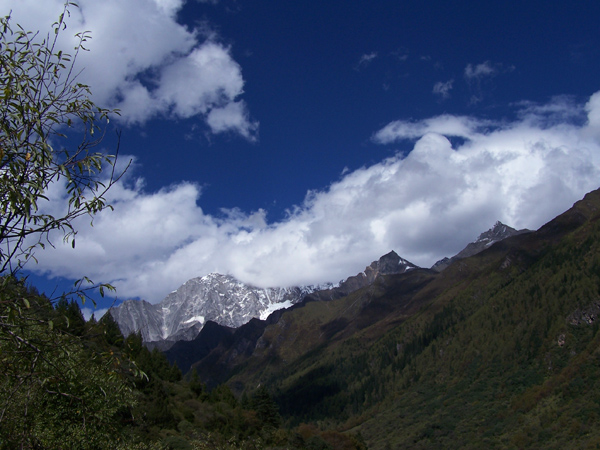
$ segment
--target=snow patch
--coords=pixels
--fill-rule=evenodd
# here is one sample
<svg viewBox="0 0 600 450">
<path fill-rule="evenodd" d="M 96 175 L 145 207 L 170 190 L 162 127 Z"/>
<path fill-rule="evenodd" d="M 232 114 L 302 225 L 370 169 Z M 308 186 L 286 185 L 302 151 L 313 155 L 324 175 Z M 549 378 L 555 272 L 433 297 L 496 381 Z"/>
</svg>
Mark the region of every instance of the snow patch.
<svg viewBox="0 0 600 450">
<path fill-rule="evenodd" d="M 266 309 L 261 312 L 260 316 L 260 320 L 266 320 L 270 314 L 277 310 L 290 307 L 294 305 L 293 304 L 290 300 L 286 300 L 286 301 L 278 303 L 273 303 L 269 305 Z"/>
<path fill-rule="evenodd" d="M 200 323 L 204 323 L 205 318 L 203 317 L 205 316 L 195 316 L 183 322 L 185 324 L 191 323 L 193 322 Z"/>
</svg>

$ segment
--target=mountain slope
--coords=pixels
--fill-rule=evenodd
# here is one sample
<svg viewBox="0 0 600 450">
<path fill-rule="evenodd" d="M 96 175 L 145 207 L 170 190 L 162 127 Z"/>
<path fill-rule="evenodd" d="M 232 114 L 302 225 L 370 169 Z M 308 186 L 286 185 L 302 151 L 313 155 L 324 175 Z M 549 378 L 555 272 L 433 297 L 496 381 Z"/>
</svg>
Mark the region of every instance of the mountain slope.
<svg viewBox="0 0 600 450">
<path fill-rule="evenodd" d="M 600 191 L 590 193 L 568 211 L 535 232 L 510 237 L 473 256 L 455 261 L 441 273 L 420 269 L 378 278 L 376 282 L 347 296 L 327 302 L 314 302 L 280 313 L 278 320 L 266 325 L 251 354 L 239 359 L 232 351 L 211 352 L 213 367 L 227 368 L 223 377 L 235 391 L 251 391 L 258 385 L 269 387 L 284 416 L 292 422 L 326 420 L 343 430 L 360 431 L 372 449 L 401 448 L 591 448 L 600 443 L 600 363 L 600 337 L 597 316 L 600 311 Z M 201 372 L 207 368 L 206 359 L 193 366 Z"/>
<path fill-rule="evenodd" d="M 598 347 L 600 340 L 596 319 L 600 281 L 600 228 L 597 215 L 600 210 L 600 195 L 594 191 L 565 213 L 528 238 L 506 241 L 488 255 L 480 254 L 487 260 L 481 275 L 473 278 L 468 288 L 450 298 L 438 298 L 432 306 L 432 314 L 414 321 L 420 331 L 397 330 L 384 336 L 373 351 L 383 352 L 399 342 L 407 346 L 378 374 L 371 374 L 388 394 L 365 414 L 358 427 L 373 448 L 412 446 L 420 448 L 583 448 L 599 444 L 600 437 L 592 431 L 598 424 Z M 403 430 L 384 437 L 380 432 L 393 424 L 393 430 Z M 395 382 L 382 381 L 386 374 L 395 377 Z"/>
<path fill-rule="evenodd" d="M 305 351 L 331 335 L 334 330 L 337 332 L 343 329 L 349 334 L 378 320 L 379 315 L 392 307 L 382 300 L 373 301 L 372 294 L 384 288 L 377 285 L 384 275 L 402 275 L 399 289 L 411 293 L 420 291 L 412 284 L 417 280 L 430 280 L 434 273 L 428 270 L 419 268 L 401 257 L 392 251 L 373 262 L 362 272 L 341 282 L 335 287 L 329 289 L 317 290 L 307 295 L 304 300 L 296 305 L 295 311 L 300 307 L 307 307 L 306 311 L 294 313 L 300 316 L 305 314 L 317 317 L 313 327 L 324 327 L 319 339 L 303 342 L 299 344 Z M 281 324 L 271 330 L 266 330 L 269 325 L 277 323 L 282 314 L 278 313 L 265 322 L 254 321 L 250 324 L 244 325 L 234 332 L 240 339 L 226 340 L 214 349 L 210 357 L 204 355 L 205 360 L 196 360 L 196 368 L 205 382 L 211 387 L 226 380 L 230 371 L 241 364 L 248 358 L 259 354 L 270 339 L 270 334 L 278 334 L 277 341 L 295 339 L 286 335 L 285 325 Z M 185 372 L 191 368 L 189 354 L 196 354 L 196 346 L 205 348 L 204 338 L 215 339 L 210 335 L 202 335 L 189 342 L 178 342 L 167 351 L 167 357 Z M 498 222 L 493 228 L 481 234 L 477 242 L 466 247 L 473 253 L 507 237 L 525 232 L 519 232 Z M 326 305 L 306 305 L 313 301 L 329 301 L 348 297 L 345 301 Z M 253 361 L 262 361 L 255 357 Z M 420 304 L 419 298 L 415 303 Z M 257 364 L 261 367 L 263 362 Z M 331 319 L 331 323 L 326 322 Z"/>
</svg>

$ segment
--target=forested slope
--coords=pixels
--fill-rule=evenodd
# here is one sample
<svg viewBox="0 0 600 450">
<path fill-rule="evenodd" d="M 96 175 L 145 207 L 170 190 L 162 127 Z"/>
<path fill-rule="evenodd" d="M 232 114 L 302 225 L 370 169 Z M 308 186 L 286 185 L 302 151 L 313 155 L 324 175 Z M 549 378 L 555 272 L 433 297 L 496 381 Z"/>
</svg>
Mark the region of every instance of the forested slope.
<svg viewBox="0 0 600 450">
<path fill-rule="evenodd" d="M 424 270 L 383 277 L 371 287 L 330 302 L 315 302 L 282 314 L 277 322 L 266 327 L 252 356 L 244 358 L 231 369 L 228 385 L 240 392 L 258 385 L 268 386 L 284 417 L 292 424 L 313 421 L 362 434 L 371 448 L 585 448 L 600 443 L 599 421 L 600 396 L 597 384 L 600 377 L 597 316 L 600 309 L 600 195 L 597 190 L 536 232 L 507 239 L 476 256 L 456 262 L 439 275 Z M 221 362 L 232 356 L 225 351 Z"/>
</svg>

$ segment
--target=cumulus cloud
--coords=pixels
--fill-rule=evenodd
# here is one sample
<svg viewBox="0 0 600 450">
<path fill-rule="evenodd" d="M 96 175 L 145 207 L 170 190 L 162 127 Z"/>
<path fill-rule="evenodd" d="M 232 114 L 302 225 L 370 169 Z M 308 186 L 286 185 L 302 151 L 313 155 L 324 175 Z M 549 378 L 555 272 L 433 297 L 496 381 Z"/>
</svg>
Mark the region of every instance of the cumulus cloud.
<svg viewBox="0 0 600 450">
<path fill-rule="evenodd" d="M 155 117 L 202 118 L 213 133 L 234 131 L 249 139 L 255 139 L 258 123 L 251 120 L 245 103 L 240 99 L 244 85 L 241 68 L 232 56 L 230 47 L 220 42 L 216 34 L 206 27 L 190 29 L 176 22 L 176 16 L 185 0 L 80 0 L 80 8 L 71 7 L 68 28 L 61 36 L 60 47 L 71 50 L 76 43 L 75 33 L 90 29 L 92 38 L 85 45 L 91 51 L 80 53 L 77 60 L 78 70 L 82 70 L 79 80 L 93 87 L 94 100 L 101 106 L 121 109 L 121 121 L 141 124 Z M 0 0 L 0 9 L 11 11 L 14 21 L 31 30 L 48 30 L 50 24 L 57 19 L 63 8 L 64 0 Z M 216 113 L 220 120 L 210 119 L 212 110 L 228 111 L 228 115 Z"/>
<path fill-rule="evenodd" d="M 212 109 L 208 115 L 207 122 L 213 131 L 217 133 L 228 131 L 233 131 L 243 136 L 252 141 L 256 139 L 258 128 L 258 122 L 250 120 L 244 101 L 229 103 L 223 107 Z"/>
<path fill-rule="evenodd" d="M 571 103 L 572 112 L 562 117 L 585 117 L 584 121 L 567 121 L 560 123 L 542 112 L 567 106 L 539 105 L 511 122 L 495 123 L 471 117 L 440 116 L 416 122 L 394 121 L 374 134 L 375 142 L 390 145 L 403 140 L 415 143 L 409 155 L 398 154 L 371 166 L 348 172 L 325 189 L 308 192 L 303 203 L 291 209 L 286 220 L 270 223 L 266 211 L 227 210 L 218 216 L 207 214 L 201 209 L 202 191 L 198 185 L 184 182 L 153 192 L 145 192 L 143 183 L 131 174 L 109 193 L 115 211 L 105 211 L 96 218 L 93 228 L 84 220 L 79 224 L 76 249 L 60 245 L 38 254 L 39 264 L 30 268 L 51 275 L 78 278 L 85 273 L 95 280 L 113 282 L 121 298 L 137 296 L 156 302 L 189 278 L 216 271 L 231 274 L 246 282 L 261 286 L 282 286 L 336 281 L 362 270 L 364 266 L 392 249 L 415 264 L 426 267 L 443 257 L 453 255 L 499 220 L 514 227 L 536 229 L 569 207 L 586 193 L 597 188 L 600 172 L 600 91 L 582 105 Z"/>
<path fill-rule="evenodd" d="M 600 91 L 591 96 L 590 100 L 585 104 L 585 110 L 587 114 L 588 120 L 588 130 L 591 134 L 595 134 L 597 137 L 600 130 Z"/>
</svg>

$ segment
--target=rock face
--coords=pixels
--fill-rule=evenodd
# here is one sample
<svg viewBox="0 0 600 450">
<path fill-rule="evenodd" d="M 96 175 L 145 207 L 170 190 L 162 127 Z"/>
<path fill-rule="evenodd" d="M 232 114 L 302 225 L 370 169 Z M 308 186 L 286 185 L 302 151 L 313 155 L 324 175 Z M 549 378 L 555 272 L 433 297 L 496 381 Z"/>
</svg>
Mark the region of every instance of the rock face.
<svg viewBox="0 0 600 450">
<path fill-rule="evenodd" d="M 515 235 L 532 232 L 526 229 L 521 230 L 517 230 L 498 221 L 497 221 L 495 225 L 487 231 L 481 234 L 476 241 L 468 244 L 464 249 L 454 256 L 450 258 L 444 258 L 433 265 L 431 268 L 439 273 L 456 260 L 466 258 L 474 255 L 486 249 L 495 243 Z"/>
<path fill-rule="evenodd" d="M 377 277 L 381 275 L 400 274 L 412 269 L 417 268 L 417 266 L 400 257 L 396 252 L 393 251 L 383 256 L 377 261 L 372 262 L 363 272 L 355 276 L 351 277 L 340 283 L 339 288 L 345 290 L 349 293 L 365 286 L 373 283 Z"/>
<path fill-rule="evenodd" d="M 196 336 L 206 322 L 210 320 L 225 326 L 235 328 L 255 318 L 265 319 L 273 311 L 291 306 L 301 300 L 308 294 L 314 291 L 316 287 L 266 288 L 258 288 L 247 285 L 228 275 L 210 274 L 205 276 L 191 279 L 169 295 L 159 304 L 153 305 L 144 301 L 128 300 L 110 311 L 125 336 L 133 332 L 141 332 L 144 342 L 148 343 L 166 341 L 191 340 Z"/>
<path fill-rule="evenodd" d="M 163 314 L 160 305 L 154 305 L 144 301 L 127 300 L 117 307 L 109 309 L 109 311 L 119 326 L 125 337 L 134 332 L 141 332 L 142 337 L 145 342 L 156 341 L 162 339 Z"/>
</svg>

